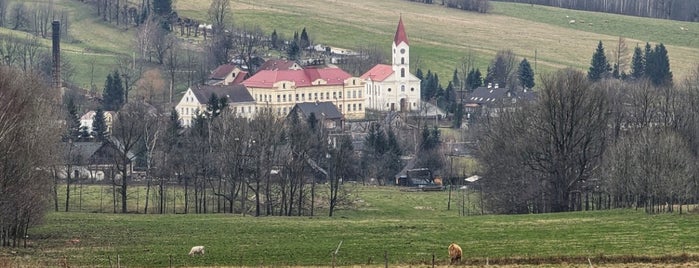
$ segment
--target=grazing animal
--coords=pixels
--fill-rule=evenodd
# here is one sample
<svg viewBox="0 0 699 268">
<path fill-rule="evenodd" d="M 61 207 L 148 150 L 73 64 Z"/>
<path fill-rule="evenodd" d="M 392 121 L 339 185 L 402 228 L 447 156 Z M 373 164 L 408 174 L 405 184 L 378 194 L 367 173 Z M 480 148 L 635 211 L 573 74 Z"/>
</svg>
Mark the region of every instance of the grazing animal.
<svg viewBox="0 0 699 268">
<path fill-rule="evenodd" d="M 462 250 L 460 246 L 454 243 L 451 243 L 448 248 L 448 250 L 450 258 L 451 259 L 450 264 L 452 264 L 460 262 L 462 255 Z"/>
<path fill-rule="evenodd" d="M 189 256 L 196 255 L 204 255 L 205 251 L 205 250 L 204 246 L 193 246 L 188 254 Z"/>
</svg>

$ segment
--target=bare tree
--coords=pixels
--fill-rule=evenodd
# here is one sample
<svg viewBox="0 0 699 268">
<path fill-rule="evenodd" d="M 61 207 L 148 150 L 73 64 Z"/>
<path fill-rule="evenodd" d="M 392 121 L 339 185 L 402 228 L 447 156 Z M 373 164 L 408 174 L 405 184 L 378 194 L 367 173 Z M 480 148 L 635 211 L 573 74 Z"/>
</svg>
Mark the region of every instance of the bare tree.
<svg viewBox="0 0 699 268">
<path fill-rule="evenodd" d="M 626 72 L 629 67 L 630 56 L 630 52 L 628 47 L 624 38 L 620 36 L 616 46 L 613 50 L 613 57 L 616 61 L 616 72 L 618 76 L 621 76 L 626 73 Z"/>
<path fill-rule="evenodd" d="M 367 45 L 362 47 L 357 50 L 358 55 L 354 56 L 350 56 L 343 58 L 339 58 L 340 65 L 343 69 L 352 74 L 358 76 L 364 73 L 377 64 L 385 63 L 387 57 L 384 52 L 383 48 L 377 45 Z"/>
<path fill-rule="evenodd" d="M 29 18 L 28 20 L 27 8 L 23 2 L 19 2 L 21 3 L 15 3 L 12 7 L 11 14 L 11 18 L 13 21 L 14 26 L 13 26 L 12 30 L 17 30 L 24 27 L 28 24 Z"/>
<path fill-rule="evenodd" d="M 115 163 L 121 176 L 120 182 L 114 184 L 120 187 L 119 192 L 121 196 L 121 213 L 127 213 L 127 189 L 131 182 L 130 167 L 134 166 L 135 156 L 140 153 L 140 149 L 139 145 L 143 143 L 145 139 L 146 131 L 152 121 L 153 113 L 145 102 L 132 102 L 122 108 L 117 115 L 113 124 L 111 134 L 114 142 L 118 149 L 117 153 L 118 159 L 115 159 Z"/>
<path fill-rule="evenodd" d="M 259 49 L 263 48 L 265 44 L 265 36 L 260 27 L 254 27 L 250 29 L 243 27 L 235 30 L 237 36 L 232 39 L 233 54 L 243 61 L 243 64 L 248 67 L 248 69 L 251 75 L 256 73 L 257 64 L 253 62 L 258 56 L 257 54 Z"/>
<path fill-rule="evenodd" d="M 0 185 L 0 246 L 20 246 L 21 239 L 25 239 L 30 227 L 40 224 L 51 196 L 51 177 L 48 173 L 49 167 L 55 164 L 55 160 L 50 152 L 58 152 L 57 146 L 60 134 L 56 111 L 57 105 L 47 100 L 54 97 L 46 95 L 47 90 L 41 83 L 39 78 L 7 67 L 0 67 L 0 152 Z"/>
<path fill-rule="evenodd" d="M 214 35 L 222 34 L 226 23 L 229 19 L 228 16 L 231 11 L 230 6 L 230 0 L 213 0 L 209 8 L 208 13 L 209 19 L 212 23 L 213 27 Z"/>
<path fill-rule="evenodd" d="M 5 27 L 5 23 L 8 10 L 9 3 L 9 0 L 0 0 L 0 27 Z"/>
<path fill-rule="evenodd" d="M 514 53 L 510 50 L 502 50 L 498 51 L 495 57 L 491 62 L 488 72 L 485 79 L 487 83 L 498 83 L 500 87 L 514 87 L 517 80 L 515 70 L 516 66 L 516 57 Z"/>
</svg>

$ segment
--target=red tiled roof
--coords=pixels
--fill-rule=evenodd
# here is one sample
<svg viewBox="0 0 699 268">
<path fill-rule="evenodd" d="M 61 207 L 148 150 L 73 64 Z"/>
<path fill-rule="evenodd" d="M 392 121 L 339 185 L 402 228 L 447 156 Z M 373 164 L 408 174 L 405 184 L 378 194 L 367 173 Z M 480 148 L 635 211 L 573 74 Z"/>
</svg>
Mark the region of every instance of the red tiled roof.
<svg viewBox="0 0 699 268">
<path fill-rule="evenodd" d="M 409 45 L 407 35 L 405 32 L 404 26 L 402 20 L 402 16 L 399 20 L 398 26 L 396 32 L 394 39 L 394 44 L 397 45 L 398 45 L 402 42 L 403 42 L 407 45 Z"/>
<path fill-rule="evenodd" d="M 325 68 L 321 69 L 284 70 L 261 70 L 251 77 L 241 83 L 248 87 L 268 88 L 272 87 L 274 83 L 281 81 L 293 81 L 296 87 L 301 87 L 314 86 L 310 84 L 318 79 L 322 79 L 326 81 L 328 85 L 342 85 L 346 79 L 350 78 L 352 76 L 340 68 Z"/>
<path fill-rule="evenodd" d="M 246 71 L 240 71 L 238 74 L 231 83 L 232 84 L 240 84 L 247 78 L 248 74 L 248 72 Z"/>
<path fill-rule="evenodd" d="M 231 64 L 224 64 L 219 66 L 212 72 L 212 74 L 208 77 L 211 79 L 218 79 L 222 80 L 233 71 L 236 67 L 235 65 Z"/>
<path fill-rule="evenodd" d="M 384 64 L 378 64 L 362 75 L 360 78 L 364 80 L 369 79 L 373 81 L 383 81 L 387 78 L 394 73 L 392 67 L 392 66 Z"/>
</svg>

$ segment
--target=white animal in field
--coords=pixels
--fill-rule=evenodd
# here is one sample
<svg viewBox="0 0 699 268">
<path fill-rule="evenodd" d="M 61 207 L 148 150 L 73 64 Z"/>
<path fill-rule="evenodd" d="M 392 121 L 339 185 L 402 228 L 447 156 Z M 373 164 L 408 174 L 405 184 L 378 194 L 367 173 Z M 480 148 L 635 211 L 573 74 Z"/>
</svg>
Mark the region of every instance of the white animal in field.
<svg viewBox="0 0 699 268">
<path fill-rule="evenodd" d="M 577 22 L 575 20 L 571 20 L 570 19 L 569 24 L 574 24 Z"/>
<path fill-rule="evenodd" d="M 188 254 L 189 256 L 196 255 L 204 255 L 205 251 L 205 247 L 203 246 L 193 246 Z"/>
</svg>

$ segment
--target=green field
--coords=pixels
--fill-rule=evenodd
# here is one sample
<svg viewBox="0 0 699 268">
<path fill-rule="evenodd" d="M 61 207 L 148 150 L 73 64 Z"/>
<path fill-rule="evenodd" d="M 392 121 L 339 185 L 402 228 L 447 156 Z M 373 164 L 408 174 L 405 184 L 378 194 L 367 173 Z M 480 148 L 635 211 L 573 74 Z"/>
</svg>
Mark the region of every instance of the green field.
<svg viewBox="0 0 699 268">
<path fill-rule="evenodd" d="M 598 41 L 603 40 L 610 54 L 620 35 L 624 37 L 630 49 L 639 44 L 663 42 L 667 47 L 675 80 L 680 81 L 699 61 L 699 23 L 683 22 L 568 10 L 549 7 L 509 3 L 491 2 L 493 9 L 489 15 L 444 8 L 438 5 L 428 5 L 400 0 L 362 0 L 346 1 L 324 0 L 285 1 L 279 0 L 232 0 L 232 23 L 238 26 L 258 26 L 268 33 L 275 29 L 289 39 L 294 32 L 306 27 L 313 42 L 352 49 L 368 45 L 382 46 L 388 54 L 398 18 L 403 16 L 412 49 L 411 58 L 412 68 L 430 69 L 437 72 L 445 84 L 465 56 L 472 55 L 476 66 L 484 73 L 488 63 L 498 50 L 511 49 L 519 56 L 528 58 L 540 75 L 566 66 L 586 70 Z M 129 57 L 133 52 L 135 29 L 107 23 L 96 17 L 96 11 L 80 1 L 56 0 L 54 6 L 69 13 L 69 36 L 63 38 L 63 53 L 75 66 L 74 83 L 88 89 L 92 81 L 100 91 L 106 77 L 116 66 L 116 57 Z M 174 0 L 178 14 L 206 22 L 209 0 Z M 25 35 L 23 33 L 0 28 L 0 34 Z M 24 2 L 30 6 L 36 3 L 47 4 L 50 0 L 32 0 Z M 47 38 L 43 43 L 48 47 L 51 43 Z M 577 23 L 569 24 L 570 19 L 575 19 Z"/>
<path fill-rule="evenodd" d="M 450 242 L 459 243 L 464 249 L 464 263 L 477 265 L 518 262 L 531 263 L 552 263 L 566 268 L 574 264 L 587 265 L 587 257 L 595 264 L 607 264 L 632 260 L 669 263 L 696 260 L 699 253 L 699 213 L 650 215 L 635 210 L 620 210 L 532 215 L 479 215 L 479 209 L 473 210 L 471 215 L 461 216 L 459 203 L 463 192 L 454 191 L 452 210 L 446 210 L 447 192 L 405 192 L 393 187 L 346 186 L 351 188 L 352 209 L 346 208 L 337 212 L 337 217 L 255 217 L 226 214 L 173 214 L 161 215 L 54 212 L 48 214 L 44 225 L 29 230 L 30 248 L 0 249 L 0 263 L 34 266 L 60 266 L 63 261 L 72 267 L 116 267 L 117 256 L 122 267 L 213 266 L 331 266 L 331 253 L 343 241 L 336 259 L 339 266 L 365 265 L 369 263 L 376 267 L 382 267 L 386 256 L 391 265 L 423 267 L 431 261 L 434 253 L 437 265 L 446 265 L 448 261 L 446 248 Z M 206 256 L 187 257 L 188 249 L 195 245 L 206 245 Z M 70 239 L 79 239 L 80 243 L 69 243 Z"/>
</svg>

